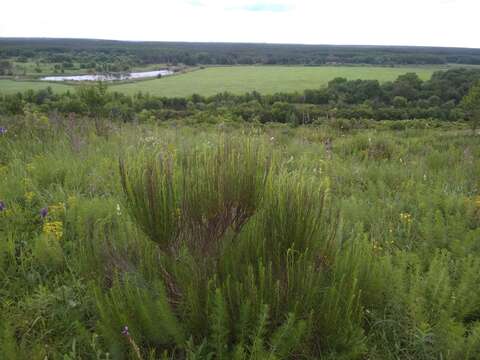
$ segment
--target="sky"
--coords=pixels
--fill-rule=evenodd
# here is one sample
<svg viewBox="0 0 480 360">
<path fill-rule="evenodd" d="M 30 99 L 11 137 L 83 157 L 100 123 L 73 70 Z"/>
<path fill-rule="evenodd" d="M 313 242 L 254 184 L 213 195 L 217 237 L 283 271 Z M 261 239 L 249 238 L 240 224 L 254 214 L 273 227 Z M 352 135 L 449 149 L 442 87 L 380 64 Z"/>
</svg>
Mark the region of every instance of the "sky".
<svg viewBox="0 0 480 360">
<path fill-rule="evenodd" d="M 266 0 L 76 0 L 4 0 L 0 8 L 0 37 L 51 37 L 162 41 L 283 43 L 364 45 L 411 45 L 469 47 L 480 48 L 480 30 L 477 17 L 480 12 L 480 0 Z"/>
</svg>

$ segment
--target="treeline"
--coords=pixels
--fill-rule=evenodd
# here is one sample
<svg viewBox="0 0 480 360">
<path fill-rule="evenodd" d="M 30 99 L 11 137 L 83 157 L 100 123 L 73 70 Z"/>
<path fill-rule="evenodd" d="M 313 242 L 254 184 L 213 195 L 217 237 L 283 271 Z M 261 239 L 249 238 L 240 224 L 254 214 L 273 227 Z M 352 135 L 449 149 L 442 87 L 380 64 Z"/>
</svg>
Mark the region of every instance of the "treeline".
<svg viewBox="0 0 480 360">
<path fill-rule="evenodd" d="M 327 87 L 307 90 L 302 93 L 280 93 L 265 95 L 255 92 L 238 95 L 223 93 L 207 97 L 196 94 L 185 98 L 158 97 L 142 93 L 131 96 L 121 93 L 108 91 L 105 84 L 79 86 L 75 92 L 55 93 L 49 89 L 0 96 L 0 113 L 6 115 L 24 114 L 25 107 L 46 113 L 57 112 L 65 114 L 71 113 L 99 117 L 107 117 L 123 121 L 158 121 L 187 118 L 209 121 L 217 116 L 227 119 L 250 122 L 255 121 L 263 123 L 272 122 L 299 124 L 306 124 L 327 118 L 392 120 L 433 118 L 452 121 L 464 119 L 466 115 L 460 105 L 472 85 L 480 80 L 480 70 L 459 68 L 434 73 L 429 81 L 423 81 L 414 73 L 408 73 L 400 76 L 393 82 L 380 83 L 375 80 L 349 80 L 342 78 L 337 78 L 329 82 Z"/>
<path fill-rule="evenodd" d="M 449 63 L 468 64 L 480 64 L 480 49 L 417 47 L 309 45 L 275 44 L 208 43 L 160 42 L 136 42 L 101 40 L 72 39 L 0 38 L 0 59 L 33 60 L 64 64 L 79 63 L 82 68 L 95 68 L 101 64 L 116 64 L 110 66 L 121 67 L 126 64 L 131 65 L 165 63 L 173 65 L 179 64 L 192 65 L 210 64 L 223 65 L 246 64 L 273 64 L 290 65 L 357 64 L 387 65 L 412 64 L 445 64 Z"/>
</svg>

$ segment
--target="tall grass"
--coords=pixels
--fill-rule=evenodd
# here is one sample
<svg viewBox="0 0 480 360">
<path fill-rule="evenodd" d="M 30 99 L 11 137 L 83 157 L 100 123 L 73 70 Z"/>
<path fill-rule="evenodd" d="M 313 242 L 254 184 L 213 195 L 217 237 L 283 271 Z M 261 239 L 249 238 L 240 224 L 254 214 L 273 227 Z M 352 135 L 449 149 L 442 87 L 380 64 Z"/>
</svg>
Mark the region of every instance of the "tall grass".
<svg viewBox="0 0 480 360">
<path fill-rule="evenodd" d="M 480 146 L 477 138 L 452 129 L 391 131 L 384 124 L 346 134 L 325 126 L 294 129 L 274 126 L 243 128 L 207 126 L 108 125 L 108 133 L 100 132 L 86 119 L 41 118 L 32 112 L 26 118 L 0 120 L 9 130 L 0 141 L 0 358 L 65 359 L 473 359 L 480 358 L 480 249 L 478 241 L 480 234 Z M 332 149 L 326 149 L 323 140 L 332 138 Z"/>
</svg>

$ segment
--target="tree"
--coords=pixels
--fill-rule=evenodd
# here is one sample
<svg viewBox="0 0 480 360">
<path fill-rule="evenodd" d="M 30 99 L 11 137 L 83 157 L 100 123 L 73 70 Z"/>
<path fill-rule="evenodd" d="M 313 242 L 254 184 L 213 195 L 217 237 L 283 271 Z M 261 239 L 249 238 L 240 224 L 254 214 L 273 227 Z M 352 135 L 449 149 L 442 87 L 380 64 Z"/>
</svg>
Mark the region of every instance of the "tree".
<svg viewBox="0 0 480 360">
<path fill-rule="evenodd" d="M 467 117 L 470 122 L 473 133 L 480 123 L 480 80 L 475 85 L 471 87 L 468 93 L 462 100 L 461 105 L 466 113 Z"/>
<path fill-rule="evenodd" d="M 416 73 L 406 73 L 408 74 L 400 75 L 397 79 L 393 84 L 393 96 L 400 96 L 405 98 L 408 100 L 413 100 L 417 98 L 420 91 L 423 83 Z"/>
<path fill-rule="evenodd" d="M 407 106 L 408 102 L 406 98 L 401 96 L 395 96 L 393 99 L 392 104 L 393 104 L 395 108 L 403 108 Z"/>
<path fill-rule="evenodd" d="M 106 97 L 107 88 L 107 84 L 100 82 L 94 85 L 83 85 L 77 88 L 77 92 L 80 99 L 87 107 L 91 117 L 99 117 L 103 115 L 104 106 L 107 101 L 107 95 Z"/>
<path fill-rule="evenodd" d="M 0 75 L 7 75 L 11 74 L 11 73 L 13 66 L 11 62 L 7 60 L 1 60 L 0 63 Z"/>
<path fill-rule="evenodd" d="M 105 105 L 108 101 L 107 92 L 107 85 L 104 83 L 99 81 L 96 85 L 83 85 L 78 88 L 77 93 L 82 103 L 86 105 L 90 116 L 95 119 L 95 123 L 97 134 L 105 135 L 106 129 L 105 124 L 100 120 L 105 113 Z"/>
</svg>

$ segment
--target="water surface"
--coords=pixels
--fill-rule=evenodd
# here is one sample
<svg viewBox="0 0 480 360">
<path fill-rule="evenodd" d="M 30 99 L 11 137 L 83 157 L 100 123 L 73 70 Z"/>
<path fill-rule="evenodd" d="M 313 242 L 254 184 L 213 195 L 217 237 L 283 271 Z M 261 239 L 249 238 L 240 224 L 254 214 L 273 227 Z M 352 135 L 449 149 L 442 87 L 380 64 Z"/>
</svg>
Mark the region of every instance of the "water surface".
<svg viewBox="0 0 480 360">
<path fill-rule="evenodd" d="M 100 74 L 80 75 L 58 76 L 49 76 L 41 78 L 41 80 L 48 81 L 113 81 L 126 80 L 146 78 L 154 78 L 159 76 L 168 76 L 173 74 L 173 71 L 164 69 L 165 70 L 160 70 L 141 72 L 134 72 L 118 74 Z"/>
</svg>

